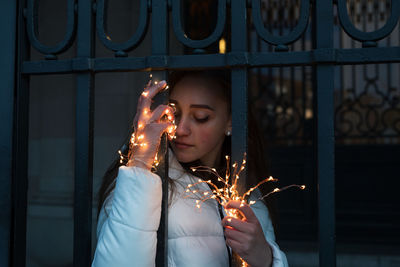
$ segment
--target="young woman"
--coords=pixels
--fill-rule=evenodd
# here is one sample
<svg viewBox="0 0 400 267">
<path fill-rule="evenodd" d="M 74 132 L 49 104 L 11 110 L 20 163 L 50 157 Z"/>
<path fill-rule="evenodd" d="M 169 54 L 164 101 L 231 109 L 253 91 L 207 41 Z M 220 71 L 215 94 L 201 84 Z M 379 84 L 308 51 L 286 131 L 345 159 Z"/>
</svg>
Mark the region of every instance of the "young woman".
<svg viewBox="0 0 400 267">
<path fill-rule="evenodd" d="M 157 232 L 160 222 L 162 189 L 160 177 L 152 172 L 151 168 L 159 146 L 160 138 L 164 132 L 174 133 L 176 138 L 171 141 L 171 149 L 169 159 L 169 193 L 170 199 L 168 213 L 168 266 L 196 267 L 215 266 L 229 266 L 232 253 L 236 253 L 251 266 L 287 266 L 286 257 L 275 242 L 274 229 L 266 205 L 260 200 L 250 207 L 234 201 L 229 202 L 225 208 L 239 209 L 245 216 L 242 220 L 228 217 L 215 200 L 205 201 L 200 210 L 196 208 L 196 196 L 187 197 L 186 188 L 200 178 L 215 179 L 205 173 L 195 176 L 190 167 L 202 165 L 215 168 L 224 176 L 225 156 L 230 154 L 230 136 L 232 132 L 229 77 L 223 71 L 188 71 L 173 73 L 170 82 L 169 105 L 160 105 L 152 111 L 150 109 L 152 98 L 166 87 L 166 82 L 149 83 L 140 98 L 134 123 L 136 127 L 137 139 L 140 135 L 140 144 L 134 147 L 126 166 L 122 166 L 116 161 L 106 173 L 100 192 L 99 214 L 97 232 L 98 241 L 92 267 L 113 266 L 155 266 Z M 260 173 L 263 163 L 254 165 L 260 158 L 259 148 L 249 152 L 249 183 L 255 186 L 254 177 Z M 261 196 L 261 192 L 257 190 L 249 197 L 254 200 Z M 208 185 L 201 182 L 198 190 L 209 191 Z M 252 145 L 251 130 L 249 144 Z M 176 129 L 171 122 L 175 121 Z M 254 166 L 251 172 L 252 162 Z"/>
</svg>

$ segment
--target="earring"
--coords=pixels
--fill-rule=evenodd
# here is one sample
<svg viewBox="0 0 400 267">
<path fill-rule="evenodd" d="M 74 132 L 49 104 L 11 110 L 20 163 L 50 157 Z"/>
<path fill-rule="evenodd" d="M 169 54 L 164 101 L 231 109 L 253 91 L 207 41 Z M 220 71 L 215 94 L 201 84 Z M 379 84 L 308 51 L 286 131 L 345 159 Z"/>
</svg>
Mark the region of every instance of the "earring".
<svg viewBox="0 0 400 267">
<path fill-rule="evenodd" d="M 226 136 L 231 136 L 231 131 L 229 129 L 226 133 Z"/>
</svg>

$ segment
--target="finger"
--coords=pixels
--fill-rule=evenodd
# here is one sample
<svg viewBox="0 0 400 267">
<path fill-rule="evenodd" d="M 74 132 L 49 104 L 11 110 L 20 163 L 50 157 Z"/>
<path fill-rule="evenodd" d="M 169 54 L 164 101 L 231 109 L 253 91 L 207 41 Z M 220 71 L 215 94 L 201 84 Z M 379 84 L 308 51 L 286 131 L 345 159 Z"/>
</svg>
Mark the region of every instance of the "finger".
<svg viewBox="0 0 400 267">
<path fill-rule="evenodd" d="M 225 228 L 224 233 L 226 238 L 231 239 L 237 241 L 241 243 L 246 242 L 247 238 L 248 240 L 248 235 L 247 235 L 244 233 L 233 229 Z"/>
<path fill-rule="evenodd" d="M 226 239 L 226 243 L 230 248 L 231 246 L 232 250 L 240 255 L 242 252 L 242 244 L 239 242 L 235 240 L 230 239 Z"/>
<path fill-rule="evenodd" d="M 149 117 L 150 113 L 150 109 L 152 102 L 152 98 L 159 92 L 164 89 L 167 85 L 166 81 L 161 81 L 161 82 L 146 87 L 139 98 L 138 103 L 137 110 L 137 114 L 139 114 L 138 121 L 144 121 L 146 122 Z"/>
<path fill-rule="evenodd" d="M 142 95 L 142 96 L 139 97 L 136 114 L 134 121 L 134 123 L 143 122 L 145 125 L 150 117 L 150 113 L 151 99 Z"/>
<path fill-rule="evenodd" d="M 148 98 L 151 99 L 156 95 L 167 87 L 167 84 L 165 80 L 163 80 L 159 82 L 155 82 L 146 87 L 143 93 L 142 94 L 143 96 Z"/>
<path fill-rule="evenodd" d="M 174 121 L 174 117 L 173 108 L 167 105 L 159 105 L 153 112 L 150 119 L 150 122 L 158 122 L 165 114 L 167 117 L 168 121 L 172 122 Z"/>
<path fill-rule="evenodd" d="M 163 133 L 173 134 L 176 128 L 177 127 L 173 124 L 169 122 L 162 122 L 160 123 L 151 123 L 152 128 L 160 138 Z"/>
<path fill-rule="evenodd" d="M 153 76 L 150 76 L 150 80 L 147 82 L 146 87 L 146 88 L 150 86 L 152 82 L 152 81 L 151 77 Z"/>
<path fill-rule="evenodd" d="M 246 233 L 250 232 L 250 229 L 251 227 L 248 222 L 235 218 L 227 216 L 221 221 L 221 222 L 224 227 L 227 228 L 234 229 L 234 230 Z"/>
<path fill-rule="evenodd" d="M 243 203 L 239 201 L 230 201 L 225 205 L 225 209 L 237 209 L 241 211 L 244 215 L 247 221 L 250 222 L 258 222 L 258 220 L 250 206 L 246 203 Z"/>
</svg>

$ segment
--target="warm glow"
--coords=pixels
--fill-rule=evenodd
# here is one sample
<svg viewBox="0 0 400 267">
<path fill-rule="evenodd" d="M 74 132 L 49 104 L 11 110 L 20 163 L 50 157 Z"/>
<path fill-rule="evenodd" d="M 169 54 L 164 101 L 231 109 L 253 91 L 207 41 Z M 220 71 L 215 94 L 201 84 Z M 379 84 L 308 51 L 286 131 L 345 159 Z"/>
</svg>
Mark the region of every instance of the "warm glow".
<svg viewBox="0 0 400 267">
<path fill-rule="evenodd" d="M 219 42 L 219 53 L 224 54 L 226 53 L 226 42 L 224 38 L 221 38 Z"/>
<path fill-rule="evenodd" d="M 142 114 L 142 118 L 140 118 L 137 127 L 131 136 L 129 144 L 129 151 L 125 156 L 119 149 L 118 153 L 120 157 L 120 163 L 125 164 L 134 160 L 141 161 L 138 159 L 131 159 L 134 157 L 133 152 L 133 147 L 140 147 L 140 149 L 145 149 L 148 145 L 148 143 L 144 142 L 146 138 L 144 134 L 143 135 L 143 131 L 145 124 L 149 124 L 149 115 L 151 115 L 151 112 L 149 108 L 143 108 Z M 170 138 L 176 138 L 175 131 L 177 127 L 174 123 L 173 119 L 173 115 L 169 114 L 171 113 L 168 108 L 165 112 L 169 121 L 174 124 L 167 129 L 167 133 Z M 151 165 L 151 169 L 157 167 L 160 163 L 156 153 L 155 157 Z M 149 94 L 148 88 L 147 86 L 143 92 L 142 91 L 142 96 L 147 97 Z M 150 86 L 151 84 L 151 79 L 147 85 Z M 153 84 L 159 84 L 156 80 Z M 152 74 L 150 74 L 150 79 L 152 78 Z M 142 163 L 147 164 L 146 161 Z M 165 87 L 168 88 L 168 86 Z"/>
<path fill-rule="evenodd" d="M 225 209 L 226 204 L 230 201 L 235 200 L 241 202 L 240 207 L 242 207 L 247 204 L 251 206 L 257 202 L 254 200 L 249 201 L 247 199 L 254 190 L 263 184 L 269 182 L 276 182 L 277 180 L 271 176 L 261 181 L 255 186 L 251 188 L 242 195 L 239 194 L 237 187 L 237 181 L 240 177 L 240 173 L 245 169 L 246 161 L 246 153 L 239 169 L 236 161 L 232 166 L 232 174 L 229 167 L 230 165 L 230 157 L 225 155 L 226 161 L 226 168 L 225 179 L 219 175 L 215 168 L 211 168 L 206 166 L 201 166 L 190 169 L 194 172 L 197 171 L 204 171 L 212 174 L 216 176 L 218 181 L 224 182 L 223 188 L 219 188 L 209 180 L 205 181 L 200 179 L 195 184 L 188 184 L 186 191 L 187 195 L 184 197 L 189 197 L 191 193 L 199 199 L 196 199 L 196 208 L 201 209 L 201 204 L 210 199 L 216 199 L 218 203 L 223 206 L 227 216 L 240 219 L 244 217 L 240 210 L 234 209 Z M 263 199 L 276 192 L 282 191 L 292 187 L 296 187 L 301 189 L 305 189 L 305 185 L 290 185 L 282 188 L 276 188 L 271 192 L 259 198 L 259 200 Z M 189 189 L 201 183 L 207 183 L 211 189 L 206 191 L 202 191 L 197 189 L 193 190 Z M 246 262 L 241 258 L 242 266 L 248 266 Z M 232 218 L 228 218 L 227 221 L 230 222 Z"/>
</svg>

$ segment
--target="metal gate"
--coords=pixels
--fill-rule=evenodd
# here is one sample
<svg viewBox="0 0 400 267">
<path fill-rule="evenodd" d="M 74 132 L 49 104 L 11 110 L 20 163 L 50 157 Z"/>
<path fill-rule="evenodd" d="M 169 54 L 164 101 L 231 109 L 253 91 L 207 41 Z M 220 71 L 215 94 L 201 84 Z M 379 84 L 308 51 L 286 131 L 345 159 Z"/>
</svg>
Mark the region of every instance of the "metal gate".
<svg viewBox="0 0 400 267">
<path fill-rule="evenodd" d="M 180 13 L 181 0 L 142 0 L 138 27 L 134 35 L 126 42 L 117 44 L 108 39 L 105 29 L 105 0 L 92 1 L 86 0 L 68 0 L 68 19 L 67 28 L 63 41 L 53 46 L 42 45 L 37 37 L 37 0 L 20 0 L 16 1 L 3 1 L 0 5 L 0 24 L 3 30 L 0 83 L 2 127 L 0 138 L 1 145 L 0 234 L 0 265 L 5 266 L 25 266 L 26 238 L 28 119 L 29 79 L 32 75 L 76 73 L 76 123 L 74 233 L 74 266 L 89 266 L 91 262 L 92 184 L 93 158 L 93 115 L 94 77 L 98 72 L 163 71 L 177 69 L 212 68 L 229 68 L 232 73 L 232 116 L 233 120 L 232 155 L 234 160 L 239 160 L 247 148 L 247 115 L 248 69 L 256 67 L 312 66 L 314 71 L 316 128 L 315 142 L 316 147 L 319 205 L 319 240 L 320 266 L 336 266 L 335 240 L 334 125 L 334 67 L 338 65 L 400 62 L 400 47 L 378 47 L 377 42 L 390 34 L 397 24 L 400 14 L 400 0 L 391 0 L 391 14 L 384 27 L 372 32 L 364 32 L 356 28 L 348 16 L 347 0 L 301 0 L 298 21 L 289 34 L 282 36 L 274 35 L 266 29 L 261 14 L 260 0 L 218 0 L 218 17 L 215 29 L 210 36 L 202 40 L 192 40 L 185 34 Z M 228 22 L 231 32 L 225 33 L 230 39 L 230 51 L 225 54 L 196 54 L 173 56 L 168 54 L 169 34 L 169 16 L 171 16 L 175 36 L 185 47 L 192 48 L 200 52 L 220 39 Z M 334 47 L 334 17 L 336 11 L 341 26 L 348 36 L 362 43 L 362 48 L 340 49 Z M 152 24 L 152 55 L 144 57 L 128 57 L 127 53 L 141 43 L 150 19 Z M 310 51 L 290 51 L 289 45 L 303 36 L 311 17 L 312 21 L 313 46 Z M 274 46 L 274 52 L 251 52 L 248 43 L 249 26 L 254 26 L 258 38 Z M 94 38 L 96 33 L 104 46 L 115 53 L 115 58 L 94 58 Z M 166 244 L 164 231 L 157 261 L 158 266 L 166 266 Z M 72 43 L 76 44 L 76 58 L 58 61 L 57 55 L 71 48 Z M 29 54 L 31 46 L 43 55 L 46 60 L 32 61 Z M 162 225 L 166 228 L 166 215 Z"/>
</svg>

